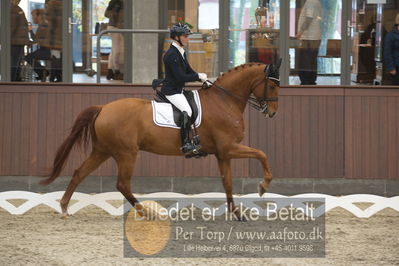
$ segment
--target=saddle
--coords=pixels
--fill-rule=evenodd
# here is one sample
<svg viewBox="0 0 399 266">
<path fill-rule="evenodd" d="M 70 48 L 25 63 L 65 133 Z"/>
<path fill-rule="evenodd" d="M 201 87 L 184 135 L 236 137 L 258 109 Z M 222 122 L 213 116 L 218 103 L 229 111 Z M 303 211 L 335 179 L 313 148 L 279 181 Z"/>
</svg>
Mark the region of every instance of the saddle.
<svg viewBox="0 0 399 266">
<path fill-rule="evenodd" d="M 198 107 L 195 101 L 193 92 L 191 91 L 183 91 L 183 93 L 187 100 L 189 104 L 192 111 L 192 115 L 191 117 L 190 124 L 193 125 L 198 115 Z M 181 124 L 180 118 L 181 116 L 181 111 L 172 104 L 173 113 L 173 117 L 176 124 L 179 125 Z M 170 102 L 160 91 L 156 90 L 156 94 L 154 98 L 155 101 L 158 102 L 168 103 L 171 104 Z"/>
<path fill-rule="evenodd" d="M 196 120 L 200 114 L 199 107 L 197 104 L 193 91 L 183 91 L 183 94 L 186 98 L 189 104 L 192 111 L 192 114 L 190 122 L 192 139 L 192 143 L 199 145 L 200 141 L 199 136 L 196 131 Z M 173 118 L 176 125 L 181 125 L 181 111 L 172 104 L 171 103 L 160 90 L 156 89 L 163 84 L 164 80 L 160 78 L 160 80 L 157 79 L 153 81 L 152 86 L 155 91 L 154 101 L 158 103 L 167 103 L 172 106 L 173 114 Z M 207 153 L 200 151 L 198 154 L 186 155 L 186 158 L 193 158 L 191 157 L 199 158 L 207 155 Z M 197 93 L 196 97 L 199 99 Z"/>
<path fill-rule="evenodd" d="M 189 104 L 192 111 L 192 114 L 190 124 L 193 125 L 198 115 L 198 107 L 195 101 L 193 92 L 191 91 L 183 91 L 183 93 L 187 100 Z M 152 88 L 155 90 L 156 94 L 154 98 L 155 101 L 161 103 L 167 103 L 171 104 L 170 102 L 161 91 L 157 90 L 158 87 L 163 85 L 164 81 L 164 79 L 154 79 L 152 83 Z M 180 115 L 181 113 L 179 109 L 177 108 L 172 104 L 173 112 L 173 117 L 176 124 L 176 125 L 180 125 Z"/>
</svg>

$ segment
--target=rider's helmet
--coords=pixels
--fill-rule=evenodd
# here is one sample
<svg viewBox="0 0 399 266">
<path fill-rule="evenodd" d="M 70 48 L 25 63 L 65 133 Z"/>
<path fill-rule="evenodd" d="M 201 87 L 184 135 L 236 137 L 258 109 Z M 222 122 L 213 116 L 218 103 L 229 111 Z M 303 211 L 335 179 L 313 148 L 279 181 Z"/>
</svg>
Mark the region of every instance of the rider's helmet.
<svg viewBox="0 0 399 266">
<path fill-rule="evenodd" d="M 189 24 L 183 22 L 179 22 L 175 24 L 170 28 L 170 38 L 174 39 L 177 35 L 177 37 L 183 35 L 188 35 L 192 33 L 190 29 L 190 28 Z"/>
</svg>

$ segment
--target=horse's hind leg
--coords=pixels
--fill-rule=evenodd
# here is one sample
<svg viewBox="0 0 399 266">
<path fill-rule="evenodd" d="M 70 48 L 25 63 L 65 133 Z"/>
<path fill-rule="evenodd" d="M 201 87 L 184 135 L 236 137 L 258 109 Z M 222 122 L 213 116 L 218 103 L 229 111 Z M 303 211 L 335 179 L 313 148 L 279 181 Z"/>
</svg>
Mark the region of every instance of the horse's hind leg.
<svg viewBox="0 0 399 266">
<path fill-rule="evenodd" d="M 129 202 L 132 206 L 136 208 L 137 211 L 141 211 L 142 208 L 138 201 L 133 195 L 131 191 L 131 177 L 133 173 L 134 169 L 134 165 L 137 157 L 137 154 L 125 154 L 122 156 L 118 156 L 117 162 L 118 168 L 118 178 L 116 187 L 123 195 Z"/>
<path fill-rule="evenodd" d="M 79 184 L 83 181 L 85 177 L 95 170 L 102 163 L 109 157 L 109 155 L 93 149 L 90 155 L 82 164 L 79 168 L 75 170 L 72 178 L 60 202 L 62 213 L 65 217 L 67 214 L 67 208 L 72 195 L 76 189 Z"/>
</svg>

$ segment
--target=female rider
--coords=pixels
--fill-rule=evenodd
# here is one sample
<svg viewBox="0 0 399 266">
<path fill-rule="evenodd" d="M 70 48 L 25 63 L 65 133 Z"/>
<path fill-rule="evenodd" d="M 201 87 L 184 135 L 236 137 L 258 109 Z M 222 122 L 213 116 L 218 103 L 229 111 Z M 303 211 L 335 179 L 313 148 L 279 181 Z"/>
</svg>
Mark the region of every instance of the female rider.
<svg viewBox="0 0 399 266">
<path fill-rule="evenodd" d="M 184 154 L 187 155 L 198 152 L 198 147 L 190 142 L 189 133 L 192 111 L 183 93 L 183 89 L 186 82 L 200 81 L 205 82 L 207 81 L 207 75 L 204 73 L 198 73 L 193 70 L 188 63 L 184 48 L 188 42 L 188 37 L 191 32 L 189 26 L 184 23 L 180 22 L 175 24 L 174 24 L 170 30 L 170 36 L 173 41 L 163 58 L 165 69 L 165 80 L 163 85 L 161 91 L 172 104 L 182 112 L 181 120 L 181 137 L 182 145 L 181 149 Z"/>
</svg>

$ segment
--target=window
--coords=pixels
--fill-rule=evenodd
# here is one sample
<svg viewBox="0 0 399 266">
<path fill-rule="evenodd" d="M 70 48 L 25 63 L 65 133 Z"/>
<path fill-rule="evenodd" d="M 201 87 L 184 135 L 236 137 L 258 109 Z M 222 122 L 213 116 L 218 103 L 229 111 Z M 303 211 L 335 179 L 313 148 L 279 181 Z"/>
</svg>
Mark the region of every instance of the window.
<svg viewBox="0 0 399 266">
<path fill-rule="evenodd" d="M 230 8 L 230 32 L 229 37 L 230 41 L 229 46 L 230 55 L 229 68 L 248 62 L 261 62 L 267 64 L 276 62 L 279 57 L 279 51 L 278 49 L 280 37 L 280 1 L 276 0 L 264 1 L 246 0 L 242 1 L 236 0 L 232 0 Z"/>
<path fill-rule="evenodd" d="M 188 51 L 188 59 L 193 69 L 198 72 L 202 72 L 207 74 L 209 78 L 215 78 L 219 75 L 218 66 L 219 18 L 219 0 L 179 0 L 177 1 L 168 1 L 168 8 L 167 27 L 171 26 L 179 21 L 185 21 L 192 25 L 192 30 L 193 34 L 189 36 Z M 172 41 L 168 35 L 164 42 L 163 52 L 166 52 Z M 163 68 L 163 61 L 160 62 Z"/>
<path fill-rule="evenodd" d="M 342 5 L 341 0 L 290 0 L 290 20 L 289 31 L 290 45 L 289 49 L 290 61 L 290 68 L 289 85 L 340 85 L 341 63 L 341 21 Z"/>
</svg>

